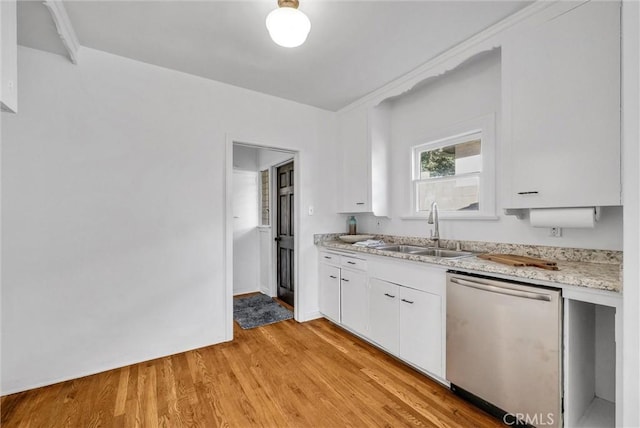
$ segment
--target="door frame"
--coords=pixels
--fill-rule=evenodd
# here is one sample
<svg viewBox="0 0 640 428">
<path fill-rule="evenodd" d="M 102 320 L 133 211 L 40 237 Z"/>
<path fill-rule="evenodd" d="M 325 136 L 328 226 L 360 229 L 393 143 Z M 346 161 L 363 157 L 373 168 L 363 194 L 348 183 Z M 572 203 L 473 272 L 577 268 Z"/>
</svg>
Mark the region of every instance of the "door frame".
<svg viewBox="0 0 640 428">
<path fill-rule="evenodd" d="M 223 171 L 224 189 L 224 209 L 223 252 L 225 325 L 225 341 L 233 340 L 233 205 L 233 148 L 234 144 L 257 148 L 282 152 L 291 154 L 294 164 L 294 183 L 300 183 L 300 154 L 297 150 L 271 143 L 262 142 L 262 139 L 245 137 L 227 133 L 225 139 L 225 167 Z M 304 301 L 301 297 L 304 292 L 304 286 L 300 287 L 299 274 L 300 259 L 299 261 L 301 209 L 302 189 L 298 186 L 294 200 L 294 283 L 297 287 L 294 296 L 294 320 L 299 321 L 302 311 L 299 304 Z M 274 243 L 273 213 L 271 213 L 271 234 L 272 247 Z M 271 264 L 273 264 L 273 250 L 271 256 Z M 273 281 L 272 288 L 278 285 Z M 270 183 L 272 192 L 274 183 Z M 272 276 L 276 274 L 273 270 Z M 270 196 L 273 198 L 273 191 Z"/>
</svg>

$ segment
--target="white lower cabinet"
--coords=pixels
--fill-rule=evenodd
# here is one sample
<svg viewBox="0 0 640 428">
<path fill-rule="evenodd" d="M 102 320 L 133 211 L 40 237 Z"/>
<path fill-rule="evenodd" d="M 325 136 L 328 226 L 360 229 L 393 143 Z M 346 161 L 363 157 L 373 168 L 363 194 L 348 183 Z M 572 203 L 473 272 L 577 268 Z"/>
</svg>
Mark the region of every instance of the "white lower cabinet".
<svg viewBox="0 0 640 428">
<path fill-rule="evenodd" d="M 617 405 L 622 397 L 621 373 L 622 357 L 622 346 L 620 338 L 616 338 L 617 325 L 620 321 L 620 302 L 611 306 L 565 298 L 564 306 L 564 427 L 610 427 L 621 426 L 621 406 Z"/>
<path fill-rule="evenodd" d="M 354 256 L 344 253 L 321 251 L 319 261 L 319 302 L 320 312 L 329 319 L 349 329 L 393 355 L 443 381 L 444 377 L 444 298 L 446 282 L 446 269 L 402 261 L 394 261 L 387 258 Z"/>
<path fill-rule="evenodd" d="M 319 268 L 320 272 L 319 283 L 319 304 L 320 312 L 329 318 L 340 323 L 340 268 L 325 263 L 321 263 Z"/>
<path fill-rule="evenodd" d="M 346 269 L 342 269 L 341 276 L 340 292 L 342 308 L 341 309 L 341 323 L 356 332 L 366 336 L 368 332 L 368 301 L 367 278 L 365 273 L 352 271 Z"/>
<path fill-rule="evenodd" d="M 319 309 L 322 314 L 333 321 L 344 325 L 362 335 L 366 335 L 368 323 L 368 297 L 366 267 L 366 260 L 345 254 L 321 251 L 319 259 Z"/>
<path fill-rule="evenodd" d="M 443 377 L 442 362 L 442 300 L 440 296 L 426 292 L 419 291 L 405 287 L 399 287 L 399 357 L 429 372 Z"/>
<path fill-rule="evenodd" d="M 442 363 L 442 298 L 438 295 L 413 289 L 375 278 L 370 278 L 370 338 L 391 353 L 410 363 L 437 376 L 443 376 Z"/>
<path fill-rule="evenodd" d="M 397 355 L 399 348 L 399 286 L 395 284 L 375 278 L 371 278 L 369 299 L 370 305 L 370 338 L 384 348 L 393 354 Z"/>
</svg>

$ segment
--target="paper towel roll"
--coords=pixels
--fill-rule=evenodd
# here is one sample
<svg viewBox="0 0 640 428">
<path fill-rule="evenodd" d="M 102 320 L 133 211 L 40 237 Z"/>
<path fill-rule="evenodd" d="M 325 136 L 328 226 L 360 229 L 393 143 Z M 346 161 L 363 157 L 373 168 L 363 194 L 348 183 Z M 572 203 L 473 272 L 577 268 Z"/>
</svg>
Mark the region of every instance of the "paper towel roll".
<svg viewBox="0 0 640 428">
<path fill-rule="evenodd" d="M 594 228 L 596 219 L 594 206 L 585 208 L 568 208 L 546 209 L 530 209 L 530 224 L 534 227 L 549 227 L 572 228 Z"/>
</svg>

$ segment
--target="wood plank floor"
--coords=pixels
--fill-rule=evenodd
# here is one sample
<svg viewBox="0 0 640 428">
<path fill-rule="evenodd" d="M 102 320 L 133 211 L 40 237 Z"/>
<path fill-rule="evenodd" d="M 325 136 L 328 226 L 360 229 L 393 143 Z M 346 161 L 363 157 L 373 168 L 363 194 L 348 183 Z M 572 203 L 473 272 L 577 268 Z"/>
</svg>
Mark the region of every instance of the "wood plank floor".
<svg viewBox="0 0 640 428">
<path fill-rule="evenodd" d="M 245 331 L 235 326 L 235 341 L 179 354 L 33 390 L 1 397 L 1 427 L 212 427 L 216 426 L 239 427 L 376 427 L 416 426 L 437 427 L 501 427 L 497 421 L 457 398 L 448 390 L 325 320 L 317 320 L 302 324 L 290 320 Z"/>
</svg>

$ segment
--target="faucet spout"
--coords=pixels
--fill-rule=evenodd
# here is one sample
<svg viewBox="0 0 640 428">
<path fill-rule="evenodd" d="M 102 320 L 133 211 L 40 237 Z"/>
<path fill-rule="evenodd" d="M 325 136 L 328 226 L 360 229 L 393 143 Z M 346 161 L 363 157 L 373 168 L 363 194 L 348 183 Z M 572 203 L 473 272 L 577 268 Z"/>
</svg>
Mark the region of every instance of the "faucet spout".
<svg viewBox="0 0 640 428">
<path fill-rule="evenodd" d="M 428 219 L 428 224 L 433 224 L 435 228 L 431 232 L 431 239 L 435 241 L 436 248 L 440 247 L 439 221 L 437 201 L 433 201 L 431 205 L 430 213 Z"/>
</svg>

